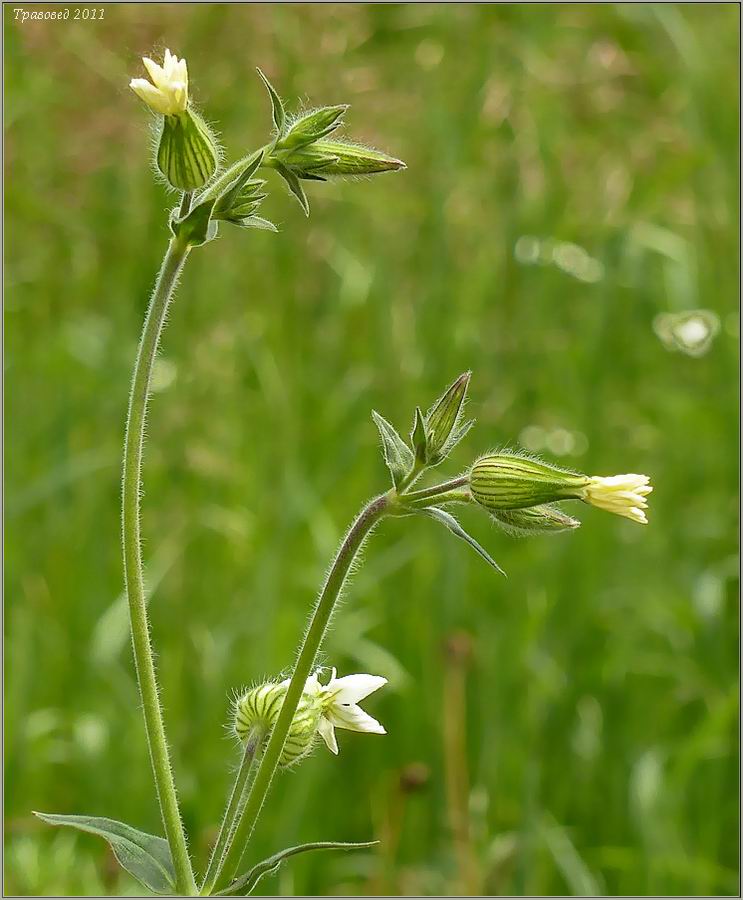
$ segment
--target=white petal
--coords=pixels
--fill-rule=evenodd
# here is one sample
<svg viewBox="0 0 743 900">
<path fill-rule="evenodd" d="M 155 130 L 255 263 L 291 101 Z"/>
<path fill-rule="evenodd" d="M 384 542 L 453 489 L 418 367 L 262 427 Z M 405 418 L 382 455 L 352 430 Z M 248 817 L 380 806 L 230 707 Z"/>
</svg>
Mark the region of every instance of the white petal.
<svg viewBox="0 0 743 900">
<path fill-rule="evenodd" d="M 143 63 L 153 83 L 156 87 L 164 90 L 168 87 L 169 83 L 168 75 L 162 67 L 151 59 L 143 56 Z"/>
<path fill-rule="evenodd" d="M 328 685 L 326 690 L 334 695 L 335 702 L 342 704 L 356 704 L 386 684 L 387 678 L 365 674 L 353 674 L 338 679 L 334 678 Z"/>
<path fill-rule="evenodd" d="M 185 59 L 181 59 L 178 63 L 175 69 L 175 76 L 177 80 L 183 82 L 187 87 L 188 83 L 188 77 L 187 64 Z"/>
<path fill-rule="evenodd" d="M 169 113 L 170 105 L 168 99 L 155 87 L 145 79 L 133 79 L 130 83 L 130 87 L 150 108 L 159 113 L 165 115 Z"/>
<path fill-rule="evenodd" d="M 328 719 L 321 717 L 318 729 L 319 733 L 329 750 L 336 755 L 338 755 L 338 747 L 335 735 L 334 727 Z"/>
<path fill-rule="evenodd" d="M 338 727 L 358 732 L 386 734 L 384 727 L 376 720 L 355 704 L 345 705 L 335 703 L 327 710 L 326 715 L 332 724 Z"/>
</svg>

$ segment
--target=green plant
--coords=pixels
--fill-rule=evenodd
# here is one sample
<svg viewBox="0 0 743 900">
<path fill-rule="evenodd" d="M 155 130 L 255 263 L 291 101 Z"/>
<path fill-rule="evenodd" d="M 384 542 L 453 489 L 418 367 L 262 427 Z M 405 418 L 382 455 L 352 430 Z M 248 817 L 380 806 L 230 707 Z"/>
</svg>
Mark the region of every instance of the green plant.
<svg viewBox="0 0 743 900">
<path fill-rule="evenodd" d="M 561 531 L 580 524 L 550 503 L 576 498 L 644 523 L 645 496 L 651 491 L 646 476 L 589 477 L 561 470 L 519 454 L 497 453 L 478 460 L 465 474 L 426 488 L 412 490 L 425 472 L 441 463 L 472 426 L 461 422 L 470 379 L 469 372 L 459 376 L 425 415 L 417 407 L 409 440 L 405 440 L 388 421 L 374 413 L 393 487 L 365 504 L 343 539 L 321 591 L 290 678 L 255 688 L 236 701 L 234 729 L 245 748 L 207 872 L 198 888 L 180 814 L 159 695 L 146 606 L 140 536 L 141 469 L 148 400 L 153 367 L 175 287 L 191 250 L 215 240 L 220 221 L 243 227 L 276 230 L 270 222 L 255 214 L 265 198 L 263 181 L 252 177 L 263 167 L 278 172 L 307 215 L 310 207 L 302 182 L 381 173 L 405 168 L 399 160 L 335 136 L 347 106 L 325 107 L 290 119 L 277 92 L 261 72 L 272 103 L 274 131 L 271 141 L 220 173 L 221 152 L 211 131 L 190 104 L 186 63 L 166 51 L 163 67 L 145 58 L 152 82 L 135 78 L 130 86 L 155 112 L 159 136 L 155 162 L 169 186 L 181 193 L 179 206 L 170 213 L 171 240 L 161 267 L 145 322 L 133 374 L 124 451 L 122 497 L 122 546 L 135 661 L 156 788 L 166 839 L 139 831 L 123 823 L 104 818 L 36 813 L 44 821 L 102 835 L 110 844 L 120 864 L 156 894 L 229 895 L 251 892 L 263 876 L 275 871 L 284 859 L 309 850 L 367 848 L 371 843 L 314 842 L 282 850 L 239 875 L 243 856 L 278 768 L 298 762 L 309 753 L 319 735 L 337 753 L 333 727 L 381 733 L 385 730 L 358 707 L 358 702 L 385 683 L 376 676 L 354 675 L 320 684 L 317 657 L 335 607 L 360 550 L 377 524 L 387 516 L 426 515 L 443 524 L 500 572 L 494 559 L 466 532 L 445 505 L 471 502 L 487 509 L 504 528 L 525 533 Z"/>
</svg>

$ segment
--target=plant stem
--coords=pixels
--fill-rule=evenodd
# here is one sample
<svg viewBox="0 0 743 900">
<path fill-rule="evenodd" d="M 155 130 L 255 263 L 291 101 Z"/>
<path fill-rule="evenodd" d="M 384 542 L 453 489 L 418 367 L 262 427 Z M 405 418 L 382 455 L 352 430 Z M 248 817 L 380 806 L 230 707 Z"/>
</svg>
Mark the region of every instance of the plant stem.
<svg viewBox="0 0 743 900">
<path fill-rule="evenodd" d="M 216 889 L 222 889 L 233 880 L 245 849 L 263 805 L 277 767 L 287 735 L 303 692 L 306 681 L 313 668 L 333 610 L 353 562 L 366 537 L 386 512 L 389 501 L 387 495 L 382 495 L 369 502 L 359 514 L 342 541 L 319 597 L 306 632 L 278 719 L 273 729 L 251 788 L 245 807 L 235 828 L 233 840 L 220 868 L 216 881 Z"/>
<path fill-rule="evenodd" d="M 407 502 L 402 508 L 409 511 L 414 510 L 422 510 L 432 506 L 437 506 L 441 504 L 456 502 L 457 503 L 469 503 L 473 501 L 469 491 L 457 490 L 448 490 L 438 494 L 432 494 L 431 496 Z"/>
<path fill-rule="evenodd" d="M 223 818 L 217 840 L 213 849 L 201 890 L 201 896 L 208 896 L 213 886 L 219 866 L 234 830 L 241 806 L 241 801 L 245 792 L 256 757 L 256 752 L 263 739 L 265 732 L 261 726 L 255 726 L 246 738 L 245 747 Z"/>
<path fill-rule="evenodd" d="M 179 212 L 179 217 L 182 218 L 188 214 L 191 208 L 192 192 L 183 192 L 180 205 Z"/>
<path fill-rule="evenodd" d="M 461 476 L 446 482 L 442 483 L 422 490 L 405 494 L 405 504 L 430 498 L 439 496 L 467 484 L 469 480 L 468 476 Z"/>
<path fill-rule="evenodd" d="M 415 482 L 425 469 L 425 465 L 416 458 L 410 471 L 401 481 L 397 488 L 397 493 L 402 494 L 406 492 L 411 485 Z"/>
<path fill-rule="evenodd" d="M 139 522 L 142 457 L 151 376 L 161 334 L 176 283 L 190 248 L 174 239 L 170 244 L 164 258 L 144 324 L 133 375 L 128 411 L 123 462 L 122 501 L 122 540 L 126 588 L 129 607 L 135 665 L 144 716 L 147 739 L 162 817 L 176 875 L 176 890 L 183 895 L 195 896 L 197 892 L 178 805 L 166 738 L 150 638 L 143 573 Z"/>
</svg>

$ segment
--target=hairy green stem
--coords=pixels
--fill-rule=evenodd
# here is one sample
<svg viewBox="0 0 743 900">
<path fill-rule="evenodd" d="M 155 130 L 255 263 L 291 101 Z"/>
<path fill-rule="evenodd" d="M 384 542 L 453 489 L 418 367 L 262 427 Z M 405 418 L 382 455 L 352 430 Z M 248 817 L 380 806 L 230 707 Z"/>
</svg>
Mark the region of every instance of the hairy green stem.
<svg viewBox="0 0 743 900">
<path fill-rule="evenodd" d="M 133 375 L 127 418 L 123 465 L 122 496 L 122 537 L 126 590 L 129 607 L 134 657 L 149 749 L 160 808 L 176 874 L 176 889 L 181 895 L 195 896 L 197 891 L 178 804 L 159 698 L 146 603 L 140 533 L 140 497 L 143 448 L 150 383 L 161 334 L 176 283 L 189 252 L 189 247 L 173 239 L 170 243 L 162 264 L 144 324 Z"/>
<path fill-rule="evenodd" d="M 387 495 L 382 495 L 369 502 L 359 514 L 342 541 L 319 597 L 306 632 L 278 719 L 272 731 L 244 808 L 235 829 L 231 845 L 220 867 L 215 886 L 219 890 L 225 887 L 233 880 L 275 774 L 285 741 L 308 678 L 313 668 L 332 613 L 354 560 L 365 539 L 387 510 L 389 499 Z"/>
<path fill-rule="evenodd" d="M 191 208 L 192 192 L 185 192 L 182 194 L 181 203 L 179 209 L 179 218 L 182 218 L 188 214 Z"/>
<path fill-rule="evenodd" d="M 433 494 L 429 496 L 407 502 L 402 508 L 410 510 L 422 510 L 430 507 L 448 503 L 468 503 L 472 502 L 472 497 L 470 492 L 465 490 L 448 490 L 438 494 Z"/>
<path fill-rule="evenodd" d="M 422 490 L 405 494 L 405 503 L 414 503 L 417 501 L 438 497 L 451 491 L 468 484 L 469 480 L 469 476 L 461 476 L 446 482 L 442 483 Z"/>
<path fill-rule="evenodd" d="M 410 471 L 407 475 L 403 477 L 397 488 L 397 494 L 404 494 L 412 484 L 418 479 L 425 469 L 425 465 L 416 458 Z"/>
<path fill-rule="evenodd" d="M 241 802 L 250 778 L 257 752 L 265 734 L 265 729 L 259 725 L 251 730 L 245 742 L 245 747 L 228 802 L 225 810 L 217 839 L 213 849 L 200 893 L 204 896 L 208 896 L 214 884 L 218 869 L 227 848 L 242 806 Z"/>
</svg>

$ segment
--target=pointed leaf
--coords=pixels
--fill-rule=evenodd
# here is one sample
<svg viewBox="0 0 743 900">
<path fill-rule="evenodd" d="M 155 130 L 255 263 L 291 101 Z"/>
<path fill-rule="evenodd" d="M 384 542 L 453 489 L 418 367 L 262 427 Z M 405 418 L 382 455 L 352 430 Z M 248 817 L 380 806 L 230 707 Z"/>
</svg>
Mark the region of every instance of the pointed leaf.
<svg viewBox="0 0 743 900">
<path fill-rule="evenodd" d="M 260 149 L 250 157 L 243 170 L 235 179 L 220 195 L 215 205 L 215 215 L 228 212 L 234 205 L 242 188 L 244 187 L 261 164 L 264 156 L 264 150 Z"/>
<path fill-rule="evenodd" d="M 306 216 L 309 216 L 309 202 L 300 181 L 296 175 L 283 164 L 277 163 L 276 168 L 277 171 L 285 181 L 291 192 L 296 198 L 300 204 Z"/>
<path fill-rule="evenodd" d="M 256 69 L 265 86 L 269 94 L 272 105 L 272 112 L 273 122 L 280 138 L 284 135 L 286 123 L 286 115 L 282 100 L 260 68 Z"/>
<path fill-rule="evenodd" d="M 422 511 L 430 517 L 440 522 L 451 531 L 454 535 L 468 543 L 480 556 L 501 574 L 505 576 L 506 574 L 490 555 L 472 536 L 467 533 L 454 516 L 442 509 L 437 507 L 430 507 Z"/>
<path fill-rule="evenodd" d="M 278 228 L 270 221 L 257 216 L 249 216 L 232 223 L 240 227 L 247 228 L 253 228 L 271 231 L 278 232 Z"/>
<path fill-rule="evenodd" d="M 160 894 L 171 894 L 175 892 L 175 884 L 176 878 L 169 847 L 165 839 L 138 830 L 128 825 L 108 818 L 70 815 L 58 815 L 35 812 L 36 816 L 48 824 L 67 826 L 102 837 L 110 844 L 116 858 L 123 868 L 153 892 Z"/>
<path fill-rule="evenodd" d="M 414 460 L 413 454 L 393 426 L 376 412 L 372 410 L 372 416 L 381 437 L 384 458 L 393 480 L 393 484 L 397 487 L 401 479 L 408 474 L 413 466 Z"/>
<path fill-rule="evenodd" d="M 284 849 L 257 864 L 244 875 L 223 891 L 219 892 L 216 896 L 249 895 L 263 877 L 275 873 L 286 858 L 306 852 L 317 850 L 343 850 L 366 849 L 375 845 L 378 841 L 355 843 L 329 841 L 308 843 Z"/>
<path fill-rule="evenodd" d="M 184 218 L 178 218 L 177 209 L 172 212 L 170 220 L 170 229 L 174 235 L 184 240 L 192 247 L 199 246 L 214 239 L 217 233 L 216 224 L 211 218 L 215 202 L 214 198 L 198 203 Z"/>
<path fill-rule="evenodd" d="M 415 417 L 413 429 L 411 436 L 412 445 L 415 451 L 415 456 L 418 461 L 424 465 L 427 461 L 427 457 L 428 437 L 424 417 L 421 411 L 420 407 L 416 407 Z"/>
</svg>

